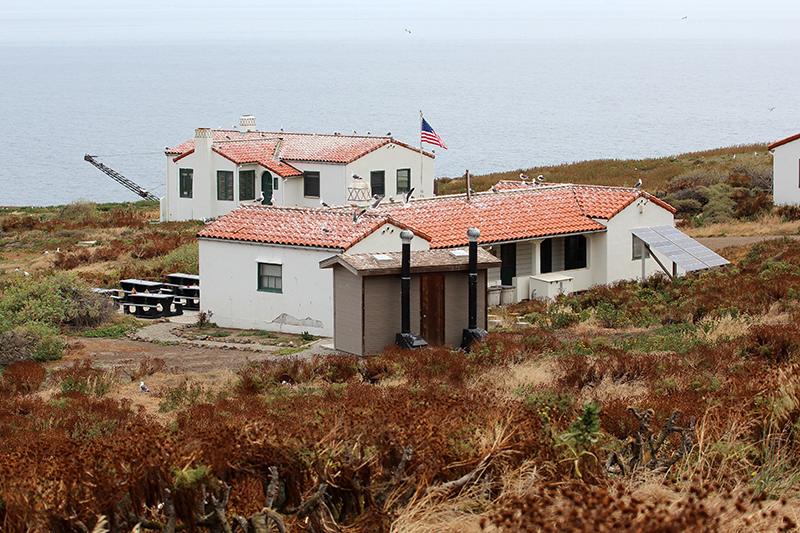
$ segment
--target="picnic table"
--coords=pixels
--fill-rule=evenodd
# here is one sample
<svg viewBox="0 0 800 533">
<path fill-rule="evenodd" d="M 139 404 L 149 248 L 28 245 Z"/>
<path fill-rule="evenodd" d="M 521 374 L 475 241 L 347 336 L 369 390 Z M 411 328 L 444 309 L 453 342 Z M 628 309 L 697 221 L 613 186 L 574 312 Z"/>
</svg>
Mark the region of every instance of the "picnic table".
<svg viewBox="0 0 800 533">
<path fill-rule="evenodd" d="M 185 309 L 192 310 L 199 310 L 200 304 L 199 276 L 190 274 L 178 273 L 173 273 L 166 276 L 169 282 L 164 284 L 164 289 L 172 293 L 176 298 L 181 300 Z"/>
<path fill-rule="evenodd" d="M 195 285 L 199 285 L 200 281 L 200 277 L 197 275 L 188 274 L 184 273 L 171 273 L 166 276 L 169 282 L 169 283 L 179 285 L 188 286 Z"/>
<path fill-rule="evenodd" d="M 126 295 L 125 299 L 119 302 L 126 314 L 132 314 L 139 318 L 157 318 L 180 315 L 184 314 L 182 304 L 174 301 L 174 295 L 168 294 L 141 292 L 137 292 Z"/>
<path fill-rule="evenodd" d="M 141 292 L 158 293 L 162 288 L 164 284 L 160 282 L 155 282 L 146 280 L 130 279 L 120 280 L 119 283 L 123 290 L 137 293 Z"/>
</svg>

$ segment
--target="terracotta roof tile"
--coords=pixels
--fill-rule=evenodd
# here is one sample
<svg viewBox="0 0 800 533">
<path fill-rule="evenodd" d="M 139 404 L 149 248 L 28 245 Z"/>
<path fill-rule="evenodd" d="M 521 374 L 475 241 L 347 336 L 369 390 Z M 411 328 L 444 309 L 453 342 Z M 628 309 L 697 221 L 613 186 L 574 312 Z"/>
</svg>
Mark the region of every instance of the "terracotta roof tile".
<svg viewBox="0 0 800 533">
<path fill-rule="evenodd" d="M 275 142 L 281 140 L 278 158 L 287 161 L 305 161 L 347 164 L 385 145 L 393 143 L 415 151 L 419 149 L 389 137 L 348 135 L 328 135 L 280 132 L 264 132 L 254 131 L 242 133 L 235 130 L 212 130 L 213 148 L 222 154 L 222 146 L 227 143 L 237 143 L 235 150 L 246 151 L 251 159 L 260 162 L 275 159 Z M 194 148 L 194 138 L 167 150 L 165 154 L 181 157 Z M 434 157 L 433 153 L 423 152 L 427 156 Z M 246 148 L 241 145 L 253 145 Z"/>
<path fill-rule="evenodd" d="M 771 144 L 766 148 L 770 151 L 782 145 L 789 143 L 798 139 L 800 139 L 800 133 L 799 133 L 783 139 L 775 142 Z"/>
<path fill-rule="evenodd" d="M 538 186 L 525 185 L 521 188 L 509 188 L 498 193 L 486 192 L 474 194 L 468 203 L 465 194 L 414 200 L 405 205 L 397 203 L 381 204 L 377 211 L 391 215 L 394 219 L 419 229 L 431 237 L 430 248 L 442 248 L 467 245 L 468 240 L 466 234 L 467 228 L 476 227 L 481 231 L 479 242 L 488 243 L 521 240 L 547 236 L 600 231 L 604 231 L 606 227 L 592 218 L 611 218 L 637 198 L 644 196 L 674 212 L 673 208 L 642 190 L 631 188 L 586 186 L 565 184 Z"/>
<path fill-rule="evenodd" d="M 197 236 L 203 238 L 327 248 L 335 248 L 346 250 L 388 222 L 404 229 L 409 226 L 393 221 L 389 216 L 366 213 L 354 224 L 353 219 L 354 207 L 331 208 L 279 207 L 273 206 L 257 205 L 255 206 L 241 206 L 204 228 Z M 414 231 L 418 236 L 429 238 L 421 232 Z"/>
<path fill-rule="evenodd" d="M 214 144 L 213 150 L 237 164 L 257 163 L 282 177 L 303 176 L 302 172 L 288 164 L 275 159 L 274 155 L 281 141 L 274 139 L 255 139 L 257 140 L 220 142 Z"/>
</svg>

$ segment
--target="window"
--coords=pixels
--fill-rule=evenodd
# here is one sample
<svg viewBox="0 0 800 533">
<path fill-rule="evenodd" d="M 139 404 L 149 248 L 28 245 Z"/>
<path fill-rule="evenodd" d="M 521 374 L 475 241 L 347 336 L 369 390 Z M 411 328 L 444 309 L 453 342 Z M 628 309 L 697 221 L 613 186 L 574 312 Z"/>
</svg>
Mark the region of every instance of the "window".
<svg viewBox="0 0 800 533">
<path fill-rule="evenodd" d="M 179 171 L 179 181 L 180 197 L 185 198 L 192 198 L 193 192 L 193 169 L 185 169 L 181 168 Z"/>
<path fill-rule="evenodd" d="M 239 200 L 253 200 L 256 198 L 255 191 L 255 170 L 244 170 L 239 172 Z"/>
<path fill-rule="evenodd" d="M 587 264 L 587 256 L 586 237 L 583 235 L 572 235 L 564 238 L 564 254 L 565 270 L 586 268 Z"/>
<path fill-rule="evenodd" d="M 320 198 L 320 173 L 315 171 L 305 171 L 304 174 L 304 196 L 307 197 Z"/>
<path fill-rule="evenodd" d="M 261 291 L 282 293 L 282 265 L 278 264 L 260 263 L 258 265 L 258 290 Z"/>
<path fill-rule="evenodd" d="M 234 197 L 233 187 L 234 175 L 232 171 L 217 171 L 217 200 L 224 200 L 233 201 Z"/>
<path fill-rule="evenodd" d="M 644 242 L 640 239 L 634 235 L 632 237 L 632 260 L 642 259 L 643 251 L 645 259 L 650 257 L 649 250 L 644 246 Z"/>
<path fill-rule="evenodd" d="M 274 178 L 273 176 L 273 191 L 277 191 L 279 187 L 279 179 L 276 175 Z"/>
<path fill-rule="evenodd" d="M 397 185 L 396 189 L 398 194 L 401 193 L 405 193 L 410 190 L 411 174 L 411 169 L 397 169 Z"/>
<path fill-rule="evenodd" d="M 385 196 L 385 171 L 372 171 L 370 174 L 370 183 L 372 194 L 380 196 Z"/>
</svg>

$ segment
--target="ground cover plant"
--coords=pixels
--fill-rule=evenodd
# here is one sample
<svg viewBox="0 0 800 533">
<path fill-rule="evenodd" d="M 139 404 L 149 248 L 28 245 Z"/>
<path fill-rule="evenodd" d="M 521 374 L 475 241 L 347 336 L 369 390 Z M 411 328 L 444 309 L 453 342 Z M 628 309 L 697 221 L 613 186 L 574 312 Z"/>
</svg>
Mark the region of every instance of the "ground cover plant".
<svg viewBox="0 0 800 533">
<path fill-rule="evenodd" d="M 156 394 L 162 406 L 158 417 L 113 396 L 120 384 L 161 370 L 156 359 L 105 372 L 84 361 L 48 375 L 39 362 L 11 363 L 0 377 L 0 434 L 6 447 L 0 458 L 0 523 L 4 531 L 90 531 L 99 524 L 108 531 L 267 531 L 429 531 L 789 531 L 798 520 L 800 370 L 800 245 L 786 238 L 749 247 L 730 268 L 672 280 L 662 276 L 600 287 L 553 302 L 527 301 L 502 310 L 531 324 L 524 328 L 500 328 L 468 353 L 441 347 L 412 351 L 389 348 L 376 357 L 280 358 L 244 365 L 233 381 L 216 388 L 181 380 Z"/>
</svg>

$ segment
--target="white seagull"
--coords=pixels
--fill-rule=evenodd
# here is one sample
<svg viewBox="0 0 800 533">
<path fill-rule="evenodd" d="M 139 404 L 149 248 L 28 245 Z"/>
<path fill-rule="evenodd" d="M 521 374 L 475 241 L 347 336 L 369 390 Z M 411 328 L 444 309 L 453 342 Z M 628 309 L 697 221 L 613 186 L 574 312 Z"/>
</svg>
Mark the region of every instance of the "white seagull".
<svg viewBox="0 0 800 533">
<path fill-rule="evenodd" d="M 491 188 L 491 192 L 494 193 L 498 193 L 500 192 L 496 187 L 492 186 Z"/>
<path fill-rule="evenodd" d="M 254 202 L 257 204 L 261 204 L 264 200 L 264 191 L 262 190 L 260 194 L 260 197 L 255 200 Z"/>
<path fill-rule="evenodd" d="M 320 205 L 323 207 L 329 207 L 329 205 L 321 199 L 320 200 Z"/>
<path fill-rule="evenodd" d="M 536 178 L 539 183 L 542 183 L 547 181 L 544 177 L 544 176 L 540 174 L 540 175 Z"/>
<path fill-rule="evenodd" d="M 370 204 L 370 209 L 374 209 L 378 207 L 378 206 L 381 202 L 383 198 L 383 197 L 376 194 L 376 195 L 373 196 L 373 201 L 371 205 Z"/>
<path fill-rule="evenodd" d="M 150 391 L 143 381 L 141 382 L 140 383 L 140 390 L 143 392 L 149 393 Z"/>
<path fill-rule="evenodd" d="M 642 181 L 640 177 L 637 182 L 634 186 L 636 188 L 641 187 L 642 185 Z"/>
<path fill-rule="evenodd" d="M 361 180 L 362 178 L 358 175 L 354 173 L 351 173 L 351 175 L 352 179 L 357 180 Z"/>
<path fill-rule="evenodd" d="M 353 215 L 353 223 L 357 223 L 367 210 L 366 208 L 357 208 Z"/>
<path fill-rule="evenodd" d="M 531 179 L 526 175 L 524 173 L 520 173 L 519 178 L 523 181 Z"/>
</svg>

